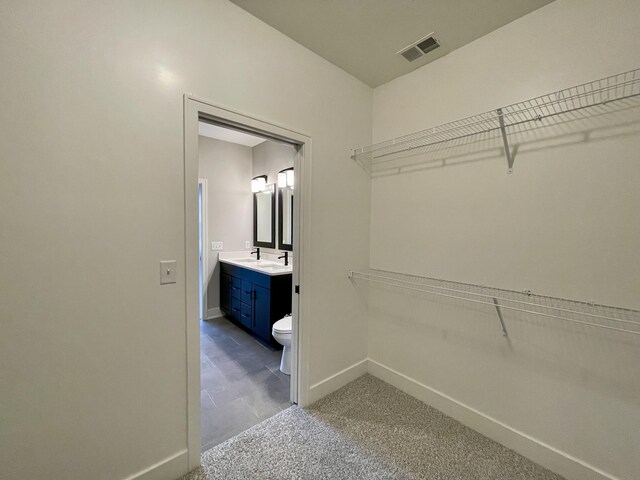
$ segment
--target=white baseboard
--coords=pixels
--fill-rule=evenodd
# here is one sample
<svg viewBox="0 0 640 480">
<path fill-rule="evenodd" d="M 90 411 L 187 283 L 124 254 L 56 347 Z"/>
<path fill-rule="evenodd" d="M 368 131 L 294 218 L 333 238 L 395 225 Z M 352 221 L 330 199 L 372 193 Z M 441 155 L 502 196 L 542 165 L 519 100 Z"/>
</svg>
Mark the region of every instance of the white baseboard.
<svg viewBox="0 0 640 480">
<path fill-rule="evenodd" d="M 186 449 L 170 456 L 159 462 L 133 475 L 126 478 L 125 480 L 174 480 L 182 476 L 188 472 L 188 452 Z"/>
<path fill-rule="evenodd" d="M 361 376 L 367 373 L 367 359 L 364 359 L 356 363 L 317 383 L 309 387 L 308 404 L 312 403 L 342 387 Z"/>
<path fill-rule="evenodd" d="M 491 439 L 511 449 L 544 467 L 563 476 L 569 480 L 620 480 L 619 478 L 602 471 L 593 466 L 511 427 L 439 391 L 417 381 L 397 371 L 369 358 L 367 362 L 367 371 L 372 375 L 422 401 Z"/>
<path fill-rule="evenodd" d="M 219 307 L 213 307 L 215 308 L 211 308 L 207 309 L 206 316 L 206 320 L 209 320 L 215 318 L 224 316 L 223 315 L 223 313 Z"/>
</svg>

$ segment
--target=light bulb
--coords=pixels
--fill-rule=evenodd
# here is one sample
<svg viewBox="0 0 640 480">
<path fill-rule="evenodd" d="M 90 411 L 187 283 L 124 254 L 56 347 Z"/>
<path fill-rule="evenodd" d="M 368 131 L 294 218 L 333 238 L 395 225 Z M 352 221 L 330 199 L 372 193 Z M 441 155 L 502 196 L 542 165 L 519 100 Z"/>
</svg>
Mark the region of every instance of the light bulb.
<svg viewBox="0 0 640 480">
<path fill-rule="evenodd" d="M 266 179 L 264 176 L 260 176 L 251 180 L 251 189 L 252 193 L 258 193 L 264 191 L 266 188 Z"/>
<path fill-rule="evenodd" d="M 286 172 L 280 172 L 279 174 L 278 172 L 277 183 L 279 188 L 285 188 L 287 185 L 287 176 Z"/>
</svg>

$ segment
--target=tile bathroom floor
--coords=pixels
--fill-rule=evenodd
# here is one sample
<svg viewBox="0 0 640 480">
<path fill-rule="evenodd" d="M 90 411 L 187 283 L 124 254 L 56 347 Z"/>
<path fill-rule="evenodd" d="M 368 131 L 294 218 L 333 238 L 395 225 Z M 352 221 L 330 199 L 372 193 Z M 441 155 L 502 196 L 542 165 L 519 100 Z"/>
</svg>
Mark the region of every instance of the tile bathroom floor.
<svg viewBox="0 0 640 480">
<path fill-rule="evenodd" d="M 252 426 L 289 407 L 290 377 L 281 373 L 279 369 L 281 351 L 273 351 L 259 343 L 251 336 L 225 318 L 221 317 L 201 322 L 201 439 L 203 452 L 242 432 Z"/>
</svg>

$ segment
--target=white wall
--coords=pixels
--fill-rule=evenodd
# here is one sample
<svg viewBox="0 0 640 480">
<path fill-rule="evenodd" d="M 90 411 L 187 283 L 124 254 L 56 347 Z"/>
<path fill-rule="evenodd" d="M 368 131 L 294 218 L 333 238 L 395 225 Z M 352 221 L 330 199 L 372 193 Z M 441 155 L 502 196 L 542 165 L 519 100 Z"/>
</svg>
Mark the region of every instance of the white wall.
<svg viewBox="0 0 640 480">
<path fill-rule="evenodd" d="M 610 137 L 611 132 L 593 131 L 596 140 L 517 154 L 513 176 L 506 174 L 506 159 L 500 155 L 481 161 L 372 180 L 371 267 L 448 279 L 628 307 L 640 309 L 640 266 L 639 165 L 640 137 L 636 123 L 626 136 Z M 536 458 L 559 469 L 572 478 L 591 478 L 576 463 L 584 462 L 614 478 L 633 479 L 640 470 L 640 374 L 640 343 L 637 338 L 505 312 L 511 340 L 507 341 L 499 333 L 498 320 L 493 309 L 425 300 L 404 293 L 376 290 L 372 297 L 368 355 L 377 362 L 450 397 L 503 424 L 496 430 L 511 428 L 577 459 L 573 466 L 554 461 L 551 453 Z M 418 70 L 374 90 L 373 140 L 384 140 L 640 66 L 640 3 L 634 0 L 558 0 Z"/>
<path fill-rule="evenodd" d="M 186 469 L 186 393 L 183 147 L 183 93 L 188 93 L 312 136 L 312 247 L 308 252 L 313 278 L 303 289 L 310 298 L 310 316 L 304 320 L 311 337 L 309 381 L 314 384 L 366 357 L 366 317 L 344 274 L 348 266 L 368 264 L 370 184 L 348 158 L 351 145 L 370 142 L 372 91 L 368 87 L 225 0 L 110 2 L 19 0 L 0 3 L 0 172 L 0 375 L 2 379 L 0 462 L 3 479 L 80 478 L 121 479 L 175 456 L 174 468 L 165 478 Z M 178 284 L 159 286 L 159 260 L 178 259 Z"/>
<path fill-rule="evenodd" d="M 252 178 L 253 148 L 206 137 L 199 136 L 199 178 L 207 178 L 207 234 L 208 242 L 206 246 L 208 259 L 208 270 L 205 275 L 208 310 L 219 308 L 220 286 L 220 268 L 218 258 L 219 251 L 211 251 L 211 242 L 223 242 L 223 251 L 245 251 L 245 242 L 253 239 L 253 207 L 250 183 Z"/>
</svg>

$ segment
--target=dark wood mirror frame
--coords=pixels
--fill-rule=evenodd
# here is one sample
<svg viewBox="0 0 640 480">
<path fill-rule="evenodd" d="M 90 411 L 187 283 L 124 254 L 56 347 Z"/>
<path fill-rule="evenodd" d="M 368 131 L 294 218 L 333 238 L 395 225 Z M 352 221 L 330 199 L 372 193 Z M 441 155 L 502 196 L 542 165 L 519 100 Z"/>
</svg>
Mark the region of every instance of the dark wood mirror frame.
<svg viewBox="0 0 640 480">
<path fill-rule="evenodd" d="M 271 248 L 276 248 L 275 233 L 275 216 L 276 210 L 275 203 L 275 186 L 272 184 L 267 186 L 271 194 L 271 241 L 269 242 L 258 241 L 257 236 L 258 235 L 257 228 L 257 218 L 258 214 L 257 205 L 257 197 L 258 193 L 253 193 L 253 245 L 258 247 Z M 266 192 L 258 192 L 262 194 Z"/>
<path fill-rule="evenodd" d="M 283 242 L 283 190 L 287 190 L 288 188 L 283 189 L 279 187 L 278 192 L 278 249 L 286 251 L 293 251 L 293 230 L 294 210 L 293 212 L 294 205 L 292 201 L 291 208 L 291 215 L 290 219 L 291 223 L 291 230 L 292 242 L 289 244 Z"/>
</svg>

